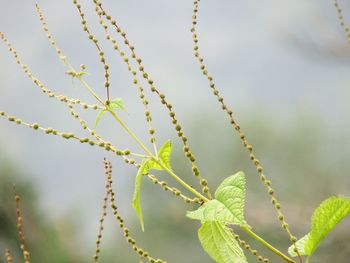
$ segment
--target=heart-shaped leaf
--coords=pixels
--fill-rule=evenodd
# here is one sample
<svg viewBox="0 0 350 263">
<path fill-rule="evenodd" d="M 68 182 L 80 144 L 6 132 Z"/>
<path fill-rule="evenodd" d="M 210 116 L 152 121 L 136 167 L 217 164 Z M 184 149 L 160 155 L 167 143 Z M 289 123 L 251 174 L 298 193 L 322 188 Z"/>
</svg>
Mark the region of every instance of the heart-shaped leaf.
<svg viewBox="0 0 350 263">
<path fill-rule="evenodd" d="M 202 222 L 213 221 L 218 221 L 227 224 L 243 225 L 247 225 L 247 224 L 244 218 L 245 187 L 245 177 L 243 172 L 239 172 L 234 175 L 227 178 L 223 181 L 217 189 L 215 193 L 215 199 L 211 200 L 196 210 L 187 213 L 187 216 L 192 219 L 196 219 Z"/>
</svg>

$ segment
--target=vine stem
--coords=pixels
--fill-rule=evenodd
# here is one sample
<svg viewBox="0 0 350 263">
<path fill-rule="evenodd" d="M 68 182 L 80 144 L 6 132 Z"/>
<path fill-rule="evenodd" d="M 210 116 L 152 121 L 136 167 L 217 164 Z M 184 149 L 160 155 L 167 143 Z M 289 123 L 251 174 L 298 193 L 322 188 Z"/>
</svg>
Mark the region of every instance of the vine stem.
<svg viewBox="0 0 350 263">
<path fill-rule="evenodd" d="M 295 263 L 295 261 L 290 258 L 280 251 L 266 241 L 255 233 L 248 227 L 244 226 L 241 226 L 241 229 L 247 233 L 249 235 L 262 244 L 274 253 L 276 254 L 285 260 L 286 262 L 291 263 Z"/>
</svg>

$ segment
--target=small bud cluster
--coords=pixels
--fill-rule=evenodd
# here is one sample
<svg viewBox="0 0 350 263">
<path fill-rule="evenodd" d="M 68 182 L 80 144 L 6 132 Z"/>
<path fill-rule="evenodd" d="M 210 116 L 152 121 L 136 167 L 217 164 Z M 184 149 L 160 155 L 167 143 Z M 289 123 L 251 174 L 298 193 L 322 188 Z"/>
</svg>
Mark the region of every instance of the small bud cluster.
<svg viewBox="0 0 350 263">
<path fill-rule="evenodd" d="M 23 219 L 22 214 L 20 208 L 20 199 L 19 195 L 15 192 L 14 194 L 15 196 L 16 210 L 17 224 L 17 228 L 19 236 L 20 248 L 23 254 L 24 260 L 25 263 L 30 263 L 30 255 L 26 247 L 25 242 L 25 238 L 23 226 Z"/>
<path fill-rule="evenodd" d="M 62 51 L 58 46 L 53 38 L 51 33 L 50 33 L 44 16 L 40 9 L 39 5 L 37 3 L 36 6 L 36 11 L 39 17 L 40 22 L 45 33 L 51 45 L 54 47 L 57 54 L 60 60 L 65 64 L 67 64 L 68 63 L 67 58 L 62 52 Z"/>
<path fill-rule="evenodd" d="M 64 103 L 68 103 L 81 105 L 83 109 L 90 109 L 97 110 L 102 108 L 95 104 L 91 105 L 82 101 L 78 99 L 69 98 L 65 95 L 57 94 L 51 90 L 46 87 L 39 79 L 34 76 L 27 65 L 23 64 L 17 52 L 12 45 L 8 40 L 5 35 L 1 32 L 0 33 L 0 37 L 3 42 L 7 47 L 10 52 L 13 56 L 17 64 L 21 67 L 24 72 L 33 82 L 38 88 L 50 98 L 55 98 L 61 102 Z"/>
<path fill-rule="evenodd" d="M 138 65 L 138 69 L 140 73 L 145 80 L 150 86 L 151 91 L 157 95 L 160 99 L 162 104 L 166 107 L 169 112 L 169 115 L 176 130 L 177 134 L 182 141 L 184 148 L 186 157 L 191 161 L 193 174 L 198 177 L 199 181 L 203 180 L 200 174 L 200 170 L 196 164 L 196 159 L 192 151 L 190 151 L 187 138 L 184 134 L 182 127 L 175 116 L 172 104 L 167 101 L 165 95 L 158 90 L 150 76 L 146 71 L 142 63 L 142 59 L 136 54 L 134 45 L 132 46 L 125 33 L 117 23 L 104 9 L 101 2 L 98 0 L 94 0 L 96 7 L 96 11 L 104 16 L 112 25 L 115 29 L 118 34 L 124 39 L 124 44 L 128 47 L 131 52 L 132 58 L 136 61 Z M 203 187 L 203 192 L 207 194 L 211 198 L 210 192 L 207 185 Z"/>
<path fill-rule="evenodd" d="M 258 261 L 266 263 L 269 263 L 269 260 L 266 258 L 260 255 L 257 250 L 253 249 L 252 248 L 246 241 L 240 239 L 239 235 L 234 233 L 232 230 L 233 229 L 230 229 L 234 237 L 239 243 L 241 247 L 247 250 L 253 255 L 257 258 Z"/>
<path fill-rule="evenodd" d="M 110 199 L 111 205 L 113 212 L 114 216 L 117 220 L 119 223 L 120 228 L 123 230 L 124 236 L 127 241 L 132 247 L 133 250 L 142 258 L 146 259 L 151 263 L 165 263 L 167 262 L 161 259 L 156 259 L 150 256 L 149 252 L 146 251 L 138 246 L 135 240 L 131 235 L 129 230 L 125 225 L 124 219 L 121 216 L 118 210 L 117 203 L 116 205 L 115 192 L 113 191 L 112 184 L 113 184 L 112 177 L 112 167 L 111 163 L 105 160 L 104 162 L 105 170 L 105 174 L 107 178 L 107 193 Z"/>
<path fill-rule="evenodd" d="M 102 236 L 104 228 L 104 222 L 105 218 L 107 215 L 108 196 L 109 195 L 108 190 L 108 184 L 106 184 L 106 192 L 103 201 L 102 211 L 101 216 L 99 220 L 99 228 L 96 242 L 96 246 L 95 253 L 93 257 L 93 259 L 95 263 L 98 263 L 99 256 L 101 249 L 100 251 L 100 246 L 102 238 Z"/>
<path fill-rule="evenodd" d="M 245 135 L 242 131 L 240 125 L 236 121 L 233 116 L 233 112 L 226 105 L 223 98 L 220 94 L 218 89 L 216 88 L 213 77 L 209 73 L 204 63 L 204 58 L 199 54 L 198 36 L 196 31 L 197 19 L 199 7 L 199 0 L 194 0 L 193 4 L 193 8 L 192 25 L 191 29 L 194 46 L 194 54 L 198 61 L 202 72 L 204 76 L 208 79 L 210 87 L 213 91 L 214 96 L 216 97 L 221 106 L 223 111 L 227 113 L 231 124 L 233 126 L 234 130 L 238 132 L 240 140 L 241 140 L 243 145 L 249 153 L 249 158 L 255 166 L 259 176 L 261 180 L 267 188 L 267 189 L 278 215 L 278 217 L 281 222 L 282 226 L 287 232 L 291 240 L 294 237 L 291 232 L 289 227 L 285 220 L 284 216 L 282 212 L 280 204 L 276 205 L 277 204 L 277 200 L 275 196 L 274 191 L 271 185 L 271 181 L 267 180 L 266 176 L 263 173 L 263 169 L 259 161 L 256 157 L 253 151 L 253 147 L 247 140 Z"/>
<path fill-rule="evenodd" d="M 83 27 L 84 32 L 86 32 L 88 36 L 89 40 L 91 40 L 94 44 L 98 51 L 98 54 L 100 58 L 100 62 L 102 63 L 104 70 L 104 78 L 105 80 L 104 85 L 106 89 L 107 99 L 106 105 L 107 103 L 107 106 L 110 102 L 110 93 L 109 89 L 110 85 L 109 78 L 110 74 L 109 73 L 109 66 L 106 61 L 104 52 L 103 51 L 99 44 L 98 40 L 91 32 L 88 27 L 87 22 L 85 18 L 85 14 L 82 11 L 81 6 L 78 2 L 77 0 L 73 0 L 73 4 L 77 7 L 79 14 L 81 18 L 81 22 Z"/>
<path fill-rule="evenodd" d="M 34 130 L 39 130 L 45 132 L 45 134 L 49 134 L 59 136 L 65 139 L 73 139 L 78 141 L 81 143 L 87 143 L 91 145 L 92 146 L 98 145 L 99 144 L 94 141 L 87 138 L 82 138 L 78 137 L 73 133 L 71 133 L 61 132 L 53 128 L 46 128 L 41 126 L 37 123 L 28 123 L 24 121 L 23 121 L 15 116 L 11 115 L 12 116 L 9 115 L 5 112 L 0 110 L 0 116 L 6 118 L 8 121 L 16 123 L 16 124 L 23 125 Z"/>
<path fill-rule="evenodd" d="M 339 23 L 343 29 L 345 33 L 347 38 L 347 41 L 350 45 L 350 30 L 348 26 L 346 25 L 343 14 L 343 11 L 340 6 L 338 2 L 338 0 L 333 0 L 336 11 L 337 11 Z"/>
<path fill-rule="evenodd" d="M 11 253 L 9 249 L 5 249 L 5 251 L 4 255 L 6 263 L 13 263 L 13 258 Z"/>
</svg>

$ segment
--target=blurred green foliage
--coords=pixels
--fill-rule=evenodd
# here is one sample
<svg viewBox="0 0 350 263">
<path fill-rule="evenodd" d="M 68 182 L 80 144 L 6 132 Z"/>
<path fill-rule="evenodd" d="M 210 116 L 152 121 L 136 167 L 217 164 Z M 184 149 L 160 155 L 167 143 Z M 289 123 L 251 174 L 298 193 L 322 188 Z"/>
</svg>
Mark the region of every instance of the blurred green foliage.
<svg viewBox="0 0 350 263">
<path fill-rule="evenodd" d="M 8 160 L 2 158 L 0 161 L 0 248 L 3 254 L 4 248 L 9 248 L 14 257 L 14 262 L 22 262 L 21 254 L 18 237 L 15 204 L 13 187 L 15 186 L 17 192 L 21 197 L 20 207 L 23 214 L 26 243 L 30 251 L 32 262 L 50 262 L 54 263 L 65 262 L 81 262 L 79 254 L 71 247 L 71 239 L 74 239 L 74 230 L 70 229 L 69 222 L 58 224 L 50 221 L 48 215 L 51 211 L 41 211 L 39 207 L 39 201 L 40 197 L 37 195 L 34 183 L 25 178 L 25 174 L 18 168 Z M 1 260 L 3 260 L 3 255 L 1 255 Z"/>
</svg>

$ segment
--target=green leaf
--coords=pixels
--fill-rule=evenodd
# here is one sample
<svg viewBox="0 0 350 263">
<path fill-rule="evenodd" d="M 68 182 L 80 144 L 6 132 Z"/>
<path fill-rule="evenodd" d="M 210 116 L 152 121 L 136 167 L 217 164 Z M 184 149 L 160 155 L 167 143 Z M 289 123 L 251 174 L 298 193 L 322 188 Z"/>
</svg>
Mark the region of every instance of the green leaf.
<svg viewBox="0 0 350 263">
<path fill-rule="evenodd" d="M 213 221 L 217 221 L 222 222 L 226 224 L 243 225 L 247 225 L 247 224 L 244 218 L 245 187 L 245 177 L 243 172 L 239 172 L 234 175 L 227 178 L 223 181 L 217 189 L 215 193 L 215 199 L 208 202 L 196 210 L 187 213 L 187 216 L 192 219 L 196 219 L 202 222 Z"/>
<path fill-rule="evenodd" d="M 237 224 L 233 215 L 230 210 L 227 209 L 224 204 L 215 199 L 213 199 L 203 205 L 198 209 L 194 211 L 191 211 L 187 212 L 186 216 L 192 219 L 200 220 L 202 223 L 210 221 L 218 221 L 223 223 L 236 224 Z"/>
<path fill-rule="evenodd" d="M 162 162 L 167 168 L 171 170 L 171 161 L 170 159 L 172 151 L 172 142 L 169 140 L 164 143 L 159 151 L 158 156 Z"/>
<path fill-rule="evenodd" d="M 244 216 L 245 194 L 246 189 L 245 188 L 245 176 L 243 172 L 239 172 L 234 175 L 227 178 L 223 181 L 217 189 L 215 193 L 215 198 L 226 206 L 230 210 L 234 217 L 236 221 L 240 224 L 245 224 Z"/>
<path fill-rule="evenodd" d="M 313 255 L 322 240 L 334 229 L 336 225 L 346 217 L 350 212 L 350 199 L 343 196 L 334 196 L 327 199 L 321 203 L 319 207 L 315 210 L 311 219 L 311 229 L 310 233 L 305 236 L 297 242 L 301 246 L 303 245 L 302 253 L 309 256 Z"/>
<path fill-rule="evenodd" d="M 309 237 L 309 233 L 302 238 L 298 240 L 295 244 L 297 248 L 300 255 L 307 255 L 305 251 L 305 245 L 308 241 Z M 293 257 L 297 257 L 298 255 L 295 250 L 295 246 L 293 245 L 289 247 L 288 250 L 289 255 L 291 255 Z"/>
<path fill-rule="evenodd" d="M 140 167 L 136 176 L 135 183 L 135 187 L 134 192 L 132 205 L 136 212 L 139 218 L 139 219 L 141 226 L 143 232 L 144 230 L 144 224 L 142 212 L 141 208 L 140 193 L 141 186 L 143 175 L 148 173 L 149 171 L 149 160 L 147 161 L 143 161 Z"/>
<path fill-rule="evenodd" d="M 205 222 L 201 227 L 198 232 L 199 239 L 204 250 L 209 254 L 212 259 L 218 263 L 247 263 L 245 256 L 240 246 L 229 229 L 223 224 L 219 222 L 213 221 L 211 222 Z"/>
<path fill-rule="evenodd" d="M 104 110 L 100 111 L 95 121 L 94 128 L 95 131 L 99 122 L 102 117 L 107 111 L 106 109 L 102 109 Z"/>
<path fill-rule="evenodd" d="M 113 100 L 110 103 L 109 107 L 112 109 L 117 109 L 121 110 L 126 111 L 126 109 L 124 101 L 122 98 L 117 98 Z"/>
</svg>

